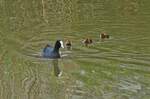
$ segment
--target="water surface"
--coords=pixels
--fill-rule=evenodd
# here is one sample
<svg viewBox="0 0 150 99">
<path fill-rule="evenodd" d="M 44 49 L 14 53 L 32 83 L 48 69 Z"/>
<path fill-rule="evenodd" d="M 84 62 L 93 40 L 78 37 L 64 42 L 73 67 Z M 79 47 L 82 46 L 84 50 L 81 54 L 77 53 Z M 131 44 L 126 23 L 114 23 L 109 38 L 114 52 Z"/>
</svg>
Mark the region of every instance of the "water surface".
<svg viewBox="0 0 150 99">
<path fill-rule="evenodd" d="M 149 43 L 150 35 L 150 13 L 149 0 L 95 0 L 43 0 L 39 1 L 35 0 L 24 0 L 26 1 L 18 0 L 0 0 L 0 44 L 0 99 L 149 99 L 150 95 L 150 41 Z M 62 54 L 64 57 L 56 61 L 48 59 L 44 59 L 38 56 L 46 44 L 49 43 L 53 46 L 57 39 L 61 39 L 63 40 L 70 39 L 73 43 L 73 47 L 71 51 L 67 51 L 66 49 L 61 49 Z M 88 47 L 83 46 L 81 42 L 85 37 L 89 37 L 93 38 L 94 43 Z M 99 33 L 106 32 L 110 35 L 110 39 L 103 41 L 99 40 Z M 59 72 L 62 72 L 62 76 L 58 77 Z"/>
</svg>

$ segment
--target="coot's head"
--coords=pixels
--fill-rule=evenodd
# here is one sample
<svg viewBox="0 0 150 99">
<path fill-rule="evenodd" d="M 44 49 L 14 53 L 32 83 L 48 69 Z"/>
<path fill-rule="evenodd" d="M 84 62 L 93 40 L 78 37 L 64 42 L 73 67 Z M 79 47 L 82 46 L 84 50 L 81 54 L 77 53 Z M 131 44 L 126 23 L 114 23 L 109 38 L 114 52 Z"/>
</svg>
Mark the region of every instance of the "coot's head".
<svg viewBox="0 0 150 99">
<path fill-rule="evenodd" d="M 57 40 L 55 44 L 55 48 L 59 48 L 57 49 L 61 48 L 64 48 L 63 41 L 61 40 Z"/>
</svg>

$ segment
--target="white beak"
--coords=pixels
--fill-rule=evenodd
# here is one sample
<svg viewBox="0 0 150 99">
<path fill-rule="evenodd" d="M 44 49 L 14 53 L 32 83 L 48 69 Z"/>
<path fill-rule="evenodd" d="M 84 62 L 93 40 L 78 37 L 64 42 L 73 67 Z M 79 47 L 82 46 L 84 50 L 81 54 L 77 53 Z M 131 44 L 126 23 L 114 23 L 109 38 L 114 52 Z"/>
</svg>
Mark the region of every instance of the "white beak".
<svg viewBox="0 0 150 99">
<path fill-rule="evenodd" d="M 64 48 L 63 41 L 60 41 L 61 47 L 62 48 Z"/>
</svg>

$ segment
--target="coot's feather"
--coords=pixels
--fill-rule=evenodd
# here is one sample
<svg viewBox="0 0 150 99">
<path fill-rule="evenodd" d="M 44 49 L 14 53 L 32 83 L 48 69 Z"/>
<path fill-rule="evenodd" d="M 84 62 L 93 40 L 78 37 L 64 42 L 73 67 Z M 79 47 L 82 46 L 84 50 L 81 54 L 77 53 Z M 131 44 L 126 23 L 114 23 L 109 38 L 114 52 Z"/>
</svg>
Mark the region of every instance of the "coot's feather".
<svg viewBox="0 0 150 99">
<path fill-rule="evenodd" d="M 54 48 L 49 45 L 46 45 L 44 49 L 43 48 L 43 52 L 42 56 L 45 58 L 60 58 L 59 48 L 61 47 L 64 48 L 63 43 L 62 41 L 58 40 L 57 40 L 55 44 L 55 47 Z"/>
</svg>

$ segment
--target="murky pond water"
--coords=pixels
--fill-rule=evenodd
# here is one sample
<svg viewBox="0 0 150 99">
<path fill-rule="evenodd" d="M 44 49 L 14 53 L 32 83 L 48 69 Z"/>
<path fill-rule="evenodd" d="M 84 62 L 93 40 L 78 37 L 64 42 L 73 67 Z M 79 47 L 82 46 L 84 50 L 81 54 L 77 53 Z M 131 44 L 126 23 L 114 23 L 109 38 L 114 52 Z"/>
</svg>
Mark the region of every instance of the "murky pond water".
<svg viewBox="0 0 150 99">
<path fill-rule="evenodd" d="M 18 0 L 0 0 L 0 54 L 0 99 L 149 99 L 150 95 L 150 27 L 150 12 L 149 0 L 71 0 L 24 0 L 26 1 Z M 65 40 L 70 39 L 73 43 L 71 52 L 66 49 L 61 49 L 63 58 L 56 60 L 46 59 L 38 57 L 47 43 L 53 45 L 57 39 Z M 88 47 L 83 46 L 81 42 L 83 39 L 89 37 L 93 39 L 93 44 Z M 105 41 L 99 40 L 99 33 L 106 32 L 110 35 L 110 39 L 104 40 Z"/>
</svg>

